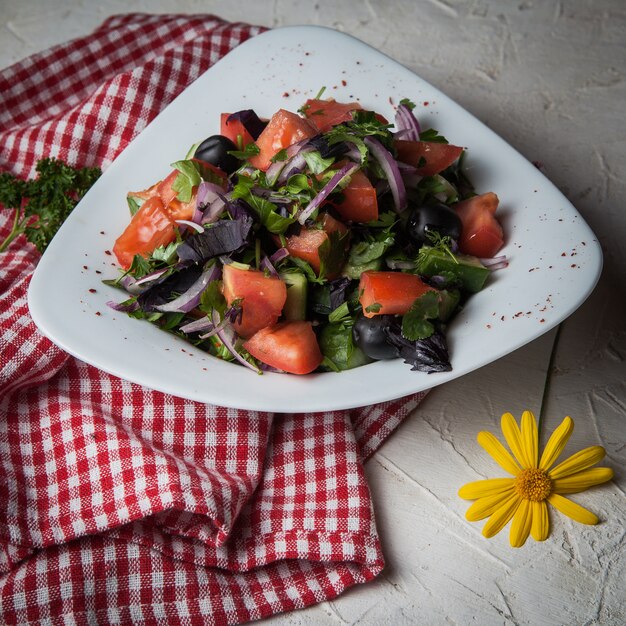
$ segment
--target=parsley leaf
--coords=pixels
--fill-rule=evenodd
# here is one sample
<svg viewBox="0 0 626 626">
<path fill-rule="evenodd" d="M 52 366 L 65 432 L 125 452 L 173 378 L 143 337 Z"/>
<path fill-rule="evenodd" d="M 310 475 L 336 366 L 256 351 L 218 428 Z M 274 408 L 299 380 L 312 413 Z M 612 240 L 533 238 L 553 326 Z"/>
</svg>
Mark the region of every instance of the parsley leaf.
<svg viewBox="0 0 626 626">
<path fill-rule="evenodd" d="M 365 312 L 370 313 L 377 313 L 381 310 L 382 306 L 380 303 L 372 303 L 365 308 Z"/>
<path fill-rule="evenodd" d="M 276 234 L 280 234 L 285 232 L 289 226 L 295 222 L 294 215 L 284 216 L 278 213 L 276 205 L 262 197 L 255 195 L 252 191 L 254 182 L 251 178 L 244 176 L 239 176 L 238 182 L 232 190 L 231 195 L 233 199 L 243 199 L 257 214 L 261 222 L 269 232 Z"/>
<path fill-rule="evenodd" d="M 185 203 L 190 202 L 193 195 L 193 188 L 199 185 L 202 181 L 206 181 L 221 185 L 224 181 L 209 165 L 197 160 L 186 159 L 174 162 L 170 165 L 180 172 L 172 184 L 172 189 L 177 192 L 177 199 L 181 202 Z"/>
<path fill-rule="evenodd" d="M 406 106 L 411 111 L 415 109 L 416 105 L 411 100 L 407 98 L 404 98 L 400 100 L 399 104 L 402 105 Z"/>
<path fill-rule="evenodd" d="M 446 138 L 438 133 L 438 131 L 432 128 L 420 132 L 420 140 L 429 142 L 434 143 L 442 143 L 447 144 L 448 142 Z"/>
<path fill-rule="evenodd" d="M 234 150 L 228 151 L 228 154 L 233 156 L 238 159 L 245 160 L 260 153 L 260 148 L 256 144 L 251 142 L 246 145 L 242 150 Z M 284 160 L 278 158 L 279 153 L 273 157 L 272 162 L 275 160 Z"/>
<path fill-rule="evenodd" d="M 319 246 L 318 250 L 320 261 L 320 269 L 319 276 L 322 278 L 338 273 L 343 265 L 346 245 L 346 239 L 350 233 L 340 233 L 338 230 L 327 234 L 327 239 Z"/>
<path fill-rule="evenodd" d="M 45 158 L 38 161 L 36 166 L 37 178 L 29 180 L 22 180 L 8 172 L 0 173 L 0 204 L 15 211 L 12 230 L 0 244 L 0 252 L 4 251 L 17 236 L 23 234 L 42 254 L 58 230 L 74 208 L 101 174 L 101 170 L 96 167 L 75 168 L 55 158 Z"/>
<path fill-rule="evenodd" d="M 402 334 L 404 338 L 410 341 L 414 341 L 428 338 L 434 333 L 435 329 L 432 323 L 427 320 L 432 319 L 437 319 L 439 315 L 439 297 L 436 291 L 427 291 L 415 300 L 406 314 L 402 317 Z"/>
</svg>

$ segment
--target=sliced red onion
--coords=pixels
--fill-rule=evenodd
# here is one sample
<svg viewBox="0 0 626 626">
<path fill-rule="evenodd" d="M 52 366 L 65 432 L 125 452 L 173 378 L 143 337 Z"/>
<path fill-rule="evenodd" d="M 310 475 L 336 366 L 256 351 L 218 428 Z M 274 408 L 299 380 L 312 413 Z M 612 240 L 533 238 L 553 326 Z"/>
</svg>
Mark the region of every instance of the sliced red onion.
<svg viewBox="0 0 626 626">
<path fill-rule="evenodd" d="M 203 224 L 212 223 L 216 221 L 226 207 L 226 201 L 224 198 L 224 189 L 218 185 L 205 181 L 199 184 L 196 199 L 196 208 L 192 220 L 199 224 Z"/>
<path fill-rule="evenodd" d="M 235 334 L 230 324 L 228 324 L 221 328 L 217 332 L 218 337 L 226 348 L 241 364 L 255 372 L 260 373 L 259 369 L 242 357 L 234 345 L 235 341 Z M 212 320 L 215 327 L 219 328 L 221 322 L 219 314 L 217 311 L 213 310 L 212 315 Z"/>
<path fill-rule="evenodd" d="M 486 267 L 492 271 L 494 271 L 508 267 L 509 263 L 507 259 L 506 255 L 501 255 L 496 257 L 490 258 L 479 258 L 480 262 Z"/>
<path fill-rule="evenodd" d="M 399 167 L 397 163 L 389 151 L 377 140 L 371 137 L 365 137 L 364 140 L 371 153 L 380 165 L 389 183 L 394 202 L 395 211 L 400 213 L 406 208 L 407 204 L 406 190 Z"/>
<path fill-rule="evenodd" d="M 200 233 L 204 231 L 204 228 L 200 225 L 194 222 L 194 221 L 179 219 L 174 221 L 178 224 L 185 226 Z"/>
<path fill-rule="evenodd" d="M 306 167 L 306 162 L 304 154 L 311 150 L 303 150 L 291 159 L 282 170 L 276 181 L 278 185 L 284 185 L 292 175 L 302 173 Z"/>
<path fill-rule="evenodd" d="M 403 129 L 405 130 L 401 130 L 394 133 L 394 139 L 407 139 L 409 134 L 410 135 L 412 131 L 409 129 Z"/>
<path fill-rule="evenodd" d="M 196 308 L 200 301 L 201 295 L 209 284 L 220 277 L 221 271 L 217 265 L 213 265 L 207 270 L 205 270 L 186 292 L 173 300 L 162 305 L 155 306 L 154 309 L 162 312 L 188 312 Z"/>
<path fill-rule="evenodd" d="M 207 206 L 201 218 L 200 223 L 204 225 L 207 224 L 211 224 L 216 222 L 227 207 L 227 202 L 223 195 L 219 195 L 216 199 Z"/>
<path fill-rule="evenodd" d="M 400 104 L 397 109 L 395 117 L 395 125 L 398 132 L 396 136 L 403 132 L 402 138 L 405 139 L 419 142 L 421 129 L 418 121 L 409 107 L 403 104 Z"/>
<path fill-rule="evenodd" d="M 346 177 L 351 176 L 358 168 L 358 164 L 350 162 L 337 171 L 328 182 L 311 201 L 307 206 L 300 214 L 297 218 L 298 222 L 303 225 L 312 214 L 324 201 L 328 196 Z"/>
<path fill-rule="evenodd" d="M 346 144 L 349 146 L 345 156 L 347 159 L 356 163 L 360 163 L 362 159 L 361 158 L 361 154 L 357 146 L 353 143 Z"/>
<path fill-rule="evenodd" d="M 199 332 L 208 331 L 212 329 L 213 325 L 211 321 L 207 317 L 203 317 L 203 318 L 190 322 L 180 327 L 179 330 L 187 334 L 195 332 Z"/>
<path fill-rule="evenodd" d="M 286 248 L 282 247 L 275 252 L 270 256 L 270 261 L 274 264 L 275 264 L 282 260 L 288 256 L 289 256 L 289 252 Z"/>
<path fill-rule="evenodd" d="M 124 290 L 133 295 L 137 295 L 142 292 L 142 288 L 137 284 L 137 280 L 129 274 L 125 274 L 119 279 L 119 283 L 124 289 Z"/>
<path fill-rule="evenodd" d="M 308 138 L 293 144 L 286 148 L 286 159 L 272 163 L 266 172 L 266 180 L 269 186 L 273 186 L 277 183 L 282 185 L 290 176 L 303 170 L 306 164 L 303 157 L 303 153 L 313 151 L 313 146 L 307 146 L 309 140 Z"/>
<path fill-rule="evenodd" d="M 166 267 L 167 268 L 162 268 L 154 271 L 136 280 L 135 284 L 138 286 L 141 286 L 148 282 L 150 282 L 159 278 L 166 272 L 170 269 Z"/>
<path fill-rule="evenodd" d="M 114 301 L 107 301 L 106 304 L 108 306 L 112 309 L 116 311 L 128 313 L 133 312 L 139 309 L 139 304 L 135 301 L 128 303 L 118 303 Z"/>
<path fill-rule="evenodd" d="M 265 256 L 261 259 L 259 266 L 261 270 L 266 271 L 272 276 L 278 277 L 278 273 L 276 269 L 272 263 L 269 257 Z"/>
<path fill-rule="evenodd" d="M 119 282 L 124 289 L 126 291 L 132 295 L 139 295 L 146 288 L 146 284 L 155 280 L 162 276 L 170 268 L 162 268 L 144 276 L 139 279 L 135 279 L 131 274 L 126 274 L 120 278 Z"/>
</svg>

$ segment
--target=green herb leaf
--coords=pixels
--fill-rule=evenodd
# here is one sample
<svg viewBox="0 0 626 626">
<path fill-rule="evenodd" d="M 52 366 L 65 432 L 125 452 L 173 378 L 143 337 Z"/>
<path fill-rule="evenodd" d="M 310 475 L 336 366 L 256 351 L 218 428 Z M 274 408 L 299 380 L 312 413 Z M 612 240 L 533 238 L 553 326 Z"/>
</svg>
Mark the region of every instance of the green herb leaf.
<svg viewBox="0 0 626 626">
<path fill-rule="evenodd" d="M 203 312 L 210 316 L 213 310 L 217 311 L 220 315 L 222 317 L 226 309 L 226 300 L 222 294 L 220 282 L 219 280 L 213 280 L 202 293 L 200 297 L 200 301 L 198 308 Z"/>
<path fill-rule="evenodd" d="M 334 157 L 322 158 L 320 151 L 312 151 L 310 152 L 304 152 L 302 155 L 308 167 L 314 175 L 320 174 L 327 170 L 335 161 Z"/>
<path fill-rule="evenodd" d="M 277 207 L 271 202 L 254 194 L 251 190 L 256 181 L 246 176 L 239 176 L 238 182 L 233 189 L 230 196 L 234 199 L 240 198 L 246 201 L 250 206 L 258 215 L 261 222 L 269 232 L 276 234 L 284 233 L 289 226 L 295 222 L 295 216 L 284 217 L 277 212 Z"/>
<path fill-rule="evenodd" d="M 159 246 L 153 251 L 151 255 L 151 259 L 155 261 L 159 261 L 169 265 L 177 260 L 176 254 L 176 250 L 181 242 L 176 241 L 164 246 Z"/>
<path fill-rule="evenodd" d="M 240 150 L 236 150 L 228 151 L 228 155 L 229 154 L 241 160 L 247 160 L 252 157 L 260 153 L 260 148 L 254 143 L 249 143 Z M 279 153 L 271 160 L 283 160 L 278 157 L 280 153 Z"/>
<path fill-rule="evenodd" d="M 420 140 L 435 143 L 442 143 L 446 144 L 449 143 L 445 137 L 439 134 L 437 130 L 431 128 L 420 132 Z"/>
<path fill-rule="evenodd" d="M 437 319 L 439 315 L 439 297 L 437 291 L 428 291 L 416 299 L 402 319 L 402 334 L 407 340 L 412 341 L 425 339 L 431 336 L 434 332 L 434 327 L 432 323 L 427 320 L 432 319 Z"/>
<path fill-rule="evenodd" d="M 380 303 L 372 303 L 365 308 L 365 312 L 370 313 L 377 313 L 381 310 L 382 306 Z"/>
<path fill-rule="evenodd" d="M 350 233 L 340 233 L 338 230 L 327 234 L 327 239 L 319 246 L 318 251 L 320 259 L 320 278 L 334 275 L 340 271 L 345 259 L 346 245 L 346 240 Z"/>
<path fill-rule="evenodd" d="M 127 203 L 132 217 L 138 212 L 140 208 L 143 203 L 143 201 L 131 195 L 127 195 Z"/>
<path fill-rule="evenodd" d="M 269 159 L 273 163 L 285 161 L 288 159 L 288 153 L 286 148 L 282 148 L 284 149 L 279 150 L 274 156 Z"/>
<path fill-rule="evenodd" d="M 349 321 L 352 321 L 352 315 L 350 310 L 349 303 L 346 301 L 330 313 L 328 318 L 329 322 L 334 323 L 341 323 Z"/>
<path fill-rule="evenodd" d="M 405 106 L 411 110 L 414 110 L 416 106 L 411 100 L 407 98 L 404 98 L 400 100 L 399 104 Z"/>
<path fill-rule="evenodd" d="M 6 249 L 17 236 L 24 233 L 28 241 L 32 242 L 42 254 L 47 246 L 70 213 L 101 174 L 100 168 L 74 168 L 55 158 L 43 158 L 36 165 L 37 178 L 26 181 L 6 172 L 0 174 L 0 204 L 15 211 L 12 230 L 4 241 L 0 242 L 0 252 Z"/>
<path fill-rule="evenodd" d="M 197 160 L 184 159 L 173 163 L 170 165 L 180 172 L 172 185 L 172 189 L 177 192 L 177 199 L 184 203 L 190 202 L 193 195 L 193 188 L 196 187 L 203 181 L 211 182 L 222 186 L 224 181 L 209 165 Z"/>
</svg>

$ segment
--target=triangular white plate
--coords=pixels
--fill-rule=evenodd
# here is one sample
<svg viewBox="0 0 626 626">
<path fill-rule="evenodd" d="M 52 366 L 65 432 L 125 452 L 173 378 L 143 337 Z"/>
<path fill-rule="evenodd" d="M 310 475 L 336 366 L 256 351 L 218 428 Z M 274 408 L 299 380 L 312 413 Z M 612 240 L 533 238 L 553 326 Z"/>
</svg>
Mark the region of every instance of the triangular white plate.
<svg viewBox="0 0 626 626">
<path fill-rule="evenodd" d="M 598 240 L 572 205 L 536 168 L 497 135 L 453 101 L 400 64 L 358 40 L 334 30 L 311 26 L 275 28 L 238 46 L 193 83 L 132 142 L 101 177 L 64 224 L 39 263 L 28 291 L 32 318 L 44 334 L 69 353 L 105 371 L 147 387 L 202 402 L 255 410 L 305 412 L 348 408 L 386 401 L 447 382 L 504 356 L 541 335 L 570 315 L 589 295 L 601 274 L 602 258 Z M 190 146 L 219 130 L 219 113 L 251 108 L 267 118 L 280 107 L 296 111 L 307 98 L 312 97 L 325 85 L 325 95 L 341 101 L 357 100 L 393 120 L 395 104 L 406 97 L 419 105 L 415 111 L 424 128 L 434 127 L 454 144 L 468 147 L 467 169 L 479 192 L 495 191 L 501 199 L 499 214 L 505 230 L 509 268 L 494 273 L 486 289 L 474 296 L 450 326 L 447 334 L 453 371 L 430 375 L 413 371 L 400 360 L 378 362 L 346 372 L 316 374 L 303 377 L 268 373 L 260 376 L 238 365 L 218 360 L 152 325 L 111 310 L 105 302 L 123 299 L 122 293 L 101 283 L 101 279 L 118 277 L 110 250 L 130 218 L 125 198 L 127 190 L 144 188 L 168 174 L 171 162 L 183 158 Z"/>
</svg>

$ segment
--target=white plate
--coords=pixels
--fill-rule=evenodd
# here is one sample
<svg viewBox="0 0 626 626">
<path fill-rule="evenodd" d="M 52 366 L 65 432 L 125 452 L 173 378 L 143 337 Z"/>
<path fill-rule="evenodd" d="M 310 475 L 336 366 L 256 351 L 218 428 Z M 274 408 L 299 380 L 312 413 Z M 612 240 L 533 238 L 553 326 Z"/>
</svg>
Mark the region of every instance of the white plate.
<svg viewBox="0 0 626 626">
<path fill-rule="evenodd" d="M 192 84 L 153 121 L 111 165 L 67 220 L 39 263 L 29 289 L 29 304 L 32 317 L 43 333 L 67 352 L 112 374 L 163 392 L 203 402 L 246 409 L 305 412 L 349 408 L 388 400 L 439 385 L 496 360 L 548 331 L 573 312 L 589 296 L 600 274 L 603 259 L 597 239 L 573 206 L 533 165 L 469 113 L 406 68 L 354 38 L 327 28 L 305 26 L 275 29 L 241 44 Z M 395 103 L 405 96 L 418 104 L 416 113 L 424 128 L 435 127 L 453 143 L 468 147 L 467 169 L 479 192 L 495 191 L 501 199 L 499 214 L 507 237 L 503 252 L 511 260 L 508 269 L 494 273 L 486 289 L 474 296 L 452 324 L 447 334 L 453 371 L 431 375 L 411 371 L 401 360 L 378 362 L 343 373 L 323 373 L 303 377 L 268 373 L 260 376 L 236 364 L 220 361 L 152 325 L 111 310 L 105 302 L 120 299 L 120 292 L 100 282 L 118 275 L 110 249 L 130 218 L 125 199 L 127 190 L 144 188 L 168 174 L 171 162 L 184 157 L 190 145 L 218 131 L 220 112 L 254 108 L 260 116 L 269 116 L 279 108 L 298 109 L 307 97 L 312 97 L 325 85 L 325 95 L 344 101 L 355 100 L 393 120 Z"/>
</svg>

